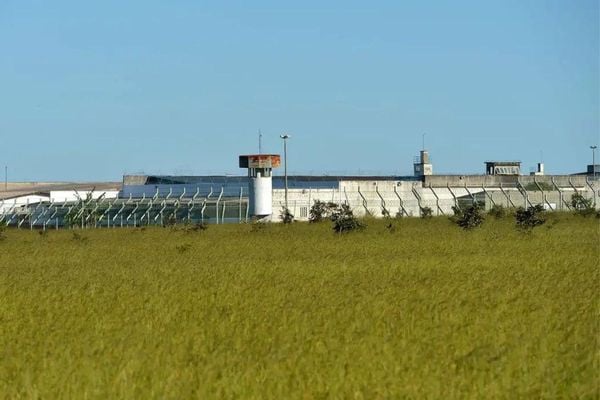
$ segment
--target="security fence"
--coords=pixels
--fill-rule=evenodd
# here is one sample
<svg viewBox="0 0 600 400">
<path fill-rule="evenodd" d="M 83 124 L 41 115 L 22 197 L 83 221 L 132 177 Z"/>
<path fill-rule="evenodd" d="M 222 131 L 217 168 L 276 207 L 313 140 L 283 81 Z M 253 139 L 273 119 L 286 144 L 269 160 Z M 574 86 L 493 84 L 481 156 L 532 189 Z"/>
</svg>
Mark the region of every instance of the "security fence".
<svg viewBox="0 0 600 400">
<path fill-rule="evenodd" d="M 121 227 L 131 227 L 188 223 L 218 224 L 247 222 L 250 218 L 247 186 L 207 187 L 202 190 L 189 190 L 177 185 L 168 186 L 155 187 L 153 195 L 147 190 L 137 191 L 138 197 L 131 192 L 122 192 L 120 198 L 110 198 L 89 196 L 72 201 L 42 201 L 20 204 L 15 200 L 0 201 L 0 224 L 19 228 L 38 229 Z M 337 187 L 293 188 L 288 189 L 288 208 L 297 220 L 308 220 L 311 205 L 317 200 L 339 204 L 348 203 L 357 216 L 419 216 L 427 209 L 431 209 L 432 215 L 452 215 L 454 207 L 461 208 L 477 203 L 486 209 L 499 205 L 509 208 L 528 207 L 539 204 L 550 211 L 567 211 L 572 209 L 571 201 L 574 194 L 580 194 L 596 207 L 600 206 L 598 181 L 586 180 L 585 186 L 555 187 L 512 185 L 508 187 L 499 186 L 489 187 L 455 186 L 439 187 L 427 186 L 417 181 L 397 181 L 357 180 L 340 182 Z M 278 221 L 285 204 L 285 189 L 275 188 L 273 192 L 273 212 L 272 221 Z"/>
</svg>

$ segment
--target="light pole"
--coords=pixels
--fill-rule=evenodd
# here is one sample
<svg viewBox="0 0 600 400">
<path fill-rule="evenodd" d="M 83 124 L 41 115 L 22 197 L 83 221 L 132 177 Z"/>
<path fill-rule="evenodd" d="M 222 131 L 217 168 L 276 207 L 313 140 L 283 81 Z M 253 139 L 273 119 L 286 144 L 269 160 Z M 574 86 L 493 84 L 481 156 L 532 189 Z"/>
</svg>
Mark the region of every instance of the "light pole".
<svg viewBox="0 0 600 400">
<path fill-rule="evenodd" d="M 595 152 L 597 147 L 595 144 L 594 146 L 590 146 L 590 149 L 592 149 L 593 157 L 592 170 L 593 178 L 595 181 L 596 177 L 596 171 L 595 156 Z"/>
<path fill-rule="evenodd" d="M 287 140 L 292 137 L 290 136 L 292 135 L 285 134 L 284 135 L 280 135 L 280 137 L 283 141 L 284 145 L 284 171 L 285 193 L 285 206 L 286 210 L 289 210 L 288 205 L 288 188 L 287 167 Z"/>
</svg>

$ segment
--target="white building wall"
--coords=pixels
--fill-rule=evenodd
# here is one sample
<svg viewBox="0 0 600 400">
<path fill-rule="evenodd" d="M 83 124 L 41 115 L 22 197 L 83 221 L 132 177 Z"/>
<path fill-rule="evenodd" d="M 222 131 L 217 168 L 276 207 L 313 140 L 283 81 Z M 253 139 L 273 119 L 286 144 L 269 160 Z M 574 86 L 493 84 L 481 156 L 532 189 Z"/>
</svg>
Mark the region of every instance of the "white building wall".
<svg viewBox="0 0 600 400">
<path fill-rule="evenodd" d="M 50 201 L 57 202 L 66 202 L 84 200 L 91 194 L 92 199 L 107 198 L 117 198 L 119 194 L 118 190 L 103 190 L 98 191 L 84 190 L 59 190 L 55 191 L 50 191 Z"/>
<path fill-rule="evenodd" d="M 27 195 L 9 199 L 0 200 L 0 213 L 10 212 L 10 211 L 20 207 L 36 204 L 42 202 L 46 202 L 50 201 L 49 196 L 37 195 Z"/>
</svg>

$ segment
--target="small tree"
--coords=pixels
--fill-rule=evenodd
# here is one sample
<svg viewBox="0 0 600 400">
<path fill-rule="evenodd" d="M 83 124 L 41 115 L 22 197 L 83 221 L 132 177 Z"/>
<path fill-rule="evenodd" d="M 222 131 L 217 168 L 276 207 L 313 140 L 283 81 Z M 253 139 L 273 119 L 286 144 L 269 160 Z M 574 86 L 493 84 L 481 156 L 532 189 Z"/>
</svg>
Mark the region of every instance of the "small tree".
<svg viewBox="0 0 600 400">
<path fill-rule="evenodd" d="M 90 225 L 95 226 L 101 215 L 100 211 L 91 206 L 94 201 L 93 196 L 93 188 L 92 191 L 86 194 L 86 198 L 79 201 L 64 218 L 63 221 L 64 225 L 71 228 L 73 227 L 82 226 L 81 227 Z"/>
<path fill-rule="evenodd" d="M 571 198 L 571 205 L 575 212 L 575 213 L 586 217 L 594 214 L 595 210 L 593 205 L 593 201 L 584 197 L 581 193 L 575 193 Z"/>
<path fill-rule="evenodd" d="M 517 209 L 516 214 L 516 222 L 518 227 L 524 229 L 531 229 L 539 225 L 543 225 L 546 221 L 546 220 L 544 215 L 545 211 L 542 205 L 537 205 L 526 209 L 521 207 Z"/>
<path fill-rule="evenodd" d="M 316 200 L 311 207 L 309 214 L 309 223 L 316 223 L 321 222 L 327 219 L 330 220 L 334 212 L 339 208 L 337 204 L 330 202 L 326 203 L 318 200 Z"/>
<path fill-rule="evenodd" d="M 366 226 L 355 217 L 351 209 L 348 204 L 344 203 L 341 207 L 334 211 L 332 216 L 333 226 L 333 230 L 338 233 L 344 233 L 356 230 L 362 229 Z"/>
<path fill-rule="evenodd" d="M 280 218 L 284 224 L 291 224 L 293 221 L 294 223 L 294 216 L 287 207 L 283 206 L 282 209 L 281 213 Z"/>
<path fill-rule="evenodd" d="M 485 219 L 482 208 L 476 202 L 474 205 L 470 206 L 463 211 L 460 211 L 460 214 L 456 216 L 456 223 L 461 227 L 466 230 L 481 226 Z"/>
<path fill-rule="evenodd" d="M 430 207 L 426 206 L 427 207 L 422 207 L 420 208 L 421 214 L 421 218 L 426 219 L 431 218 L 433 214 L 433 210 Z"/>
</svg>

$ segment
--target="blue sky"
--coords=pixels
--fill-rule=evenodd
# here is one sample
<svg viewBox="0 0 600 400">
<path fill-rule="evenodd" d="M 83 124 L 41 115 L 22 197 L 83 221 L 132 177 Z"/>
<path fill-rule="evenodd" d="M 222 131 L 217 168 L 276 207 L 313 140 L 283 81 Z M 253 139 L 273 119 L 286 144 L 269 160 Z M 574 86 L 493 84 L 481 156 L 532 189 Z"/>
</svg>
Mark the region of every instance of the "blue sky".
<svg viewBox="0 0 600 400">
<path fill-rule="evenodd" d="M 485 159 L 521 159 L 526 173 L 542 156 L 549 173 L 581 172 L 591 160 L 590 145 L 599 143 L 599 1 L 350 1 L 254 2 L 154 1 L 53 1 L 1 0 L 0 7 L 0 165 L 8 164 L 10 180 L 119 180 L 124 173 L 200 174 L 239 173 L 236 155 L 257 152 L 257 131 L 262 130 L 264 151 L 281 152 L 280 133 L 290 132 L 289 167 L 291 173 L 357 173 L 412 174 L 412 160 L 421 146 L 422 133 L 426 133 L 426 147 L 430 150 L 436 173 L 482 173 Z"/>
</svg>

